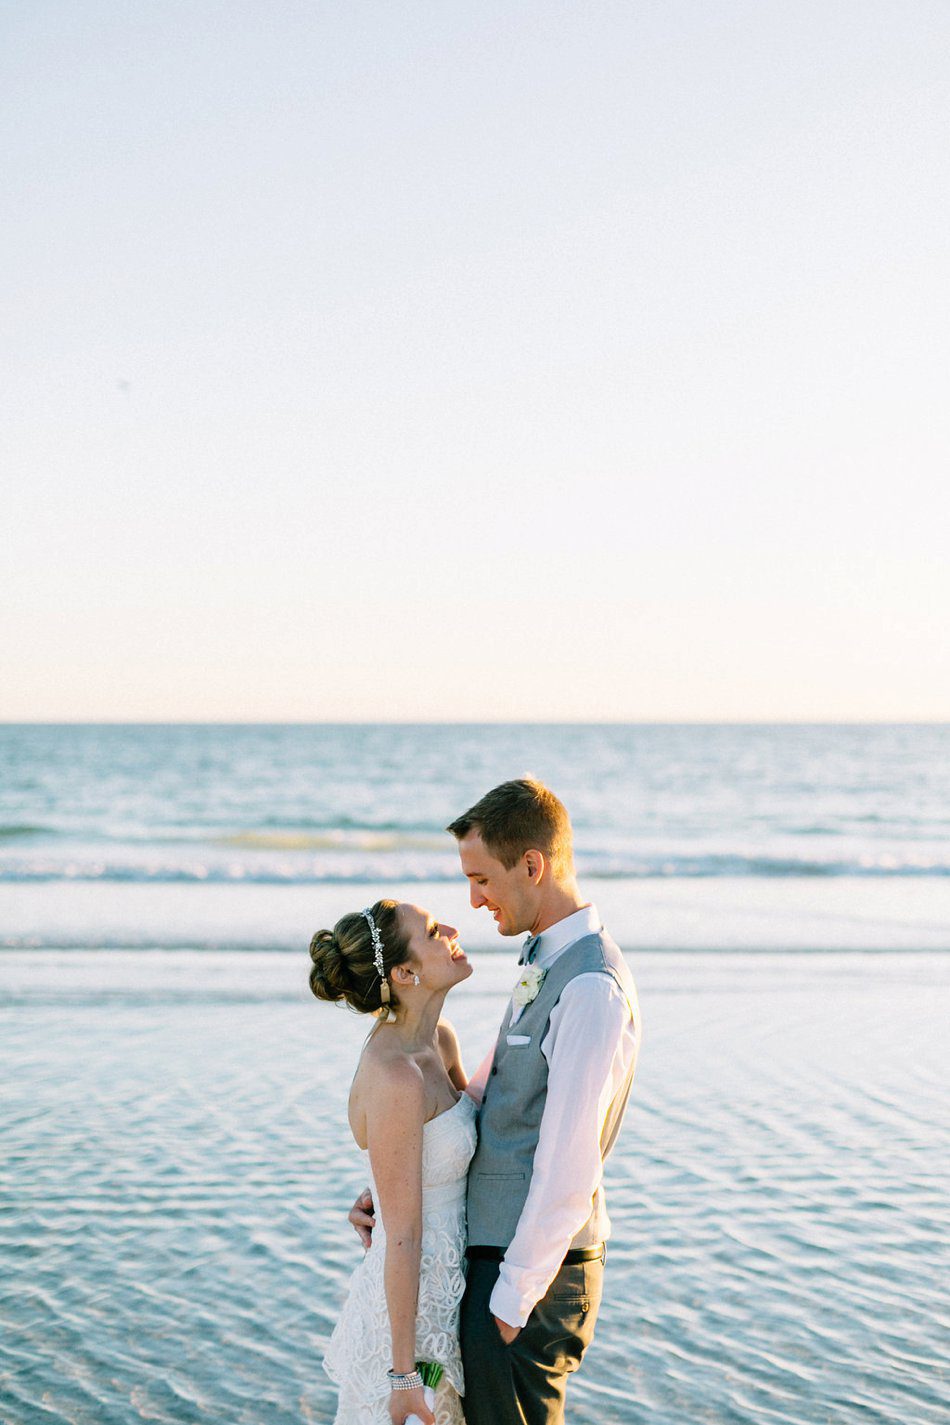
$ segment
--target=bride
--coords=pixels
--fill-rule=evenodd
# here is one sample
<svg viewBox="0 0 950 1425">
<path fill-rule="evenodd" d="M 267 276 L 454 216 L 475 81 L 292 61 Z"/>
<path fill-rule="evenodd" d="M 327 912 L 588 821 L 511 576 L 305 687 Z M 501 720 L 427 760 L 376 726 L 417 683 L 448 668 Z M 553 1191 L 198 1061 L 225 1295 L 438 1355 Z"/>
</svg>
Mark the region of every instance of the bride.
<svg viewBox="0 0 950 1425">
<path fill-rule="evenodd" d="M 467 1083 L 454 1030 L 440 1015 L 447 991 L 473 973 L 452 927 L 438 922 L 418 906 L 382 899 L 368 909 L 343 916 L 332 930 L 317 931 L 311 942 L 310 988 L 319 999 L 345 1002 L 358 1011 L 379 1017 L 363 1049 L 349 1095 L 348 1120 L 367 1167 L 378 1219 L 371 1246 L 352 1277 L 347 1298 L 329 1344 L 323 1367 L 340 1388 L 335 1425 L 400 1425 L 413 1414 L 425 1425 L 463 1425 L 460 1397 L 464 1389 L 458 1339 L 458 1315 L 464 1284 L 466 1173 L 476 1144 L 475 1103 L 464 1091 Z M 433 1414 L 426 1404 L 416 1363 L 433 1362 L 442 1368 Z"/>
</svg>

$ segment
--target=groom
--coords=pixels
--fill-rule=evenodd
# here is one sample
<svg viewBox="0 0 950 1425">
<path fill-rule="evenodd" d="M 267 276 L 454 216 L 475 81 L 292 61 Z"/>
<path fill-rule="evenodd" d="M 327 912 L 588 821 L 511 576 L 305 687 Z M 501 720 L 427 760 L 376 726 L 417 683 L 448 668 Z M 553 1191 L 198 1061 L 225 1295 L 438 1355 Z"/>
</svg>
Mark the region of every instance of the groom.
<svg viewBox="0 0 950 1425">
<path fill-rule="evenodd" d="M 468 1090 L 480 1099 L 478 1147 L 471 1164 L 468 1189 L 468 1274 L 459 1323 L 466 1384 L 464 1406 L 467 1425 L 556 1425 L 563 1422 L 567 1376 L 577 1368 L 592 1338 L 600 1300 L 609 1223 L 602 1188 L 603 1164 L 617 1137 L 632 1084 L 640 1041 L 640 1015 L 633 978 L 617 946 L 603 928 L 594 906 L 582 899 L 575 878 L 570 820 L 561 801 L 538 781 L 523 778 L 497 786 L 451 824 L 473 907 L 489 909 L 503 937 L 528 933 L 521 959 L 522 970 L 494 1050 L 472 1079 Z M 358 1228 L 371 1222 L 356 1206 L 350 1218 Z"/>
</svg>

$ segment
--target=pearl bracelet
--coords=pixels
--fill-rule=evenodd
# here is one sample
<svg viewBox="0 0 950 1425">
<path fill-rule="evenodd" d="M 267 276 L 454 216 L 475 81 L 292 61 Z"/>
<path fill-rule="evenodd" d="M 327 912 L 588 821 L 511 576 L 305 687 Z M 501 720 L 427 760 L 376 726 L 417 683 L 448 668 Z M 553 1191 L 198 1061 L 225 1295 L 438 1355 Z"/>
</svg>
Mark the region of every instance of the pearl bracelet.
<svg viewBox="0 0 950 1425">
<path fill-rule="evenodd" d="M 423 1380 L 418 1370 L 414 1370 L 408 1373 L 398 1373 L 390 1369 L 387 1373 L 392 1391 L 411 1390 L 423 1387 Z"/>
</svg>

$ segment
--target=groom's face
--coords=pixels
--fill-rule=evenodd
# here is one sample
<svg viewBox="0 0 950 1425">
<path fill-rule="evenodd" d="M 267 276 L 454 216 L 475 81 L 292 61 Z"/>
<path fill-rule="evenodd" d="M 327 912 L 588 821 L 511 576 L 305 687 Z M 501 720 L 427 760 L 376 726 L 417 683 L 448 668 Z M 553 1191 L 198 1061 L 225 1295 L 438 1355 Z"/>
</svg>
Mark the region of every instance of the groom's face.
<svg viewBox="0 0 950 1425">
<path fill-rule="evenodd" d="M 535 888 L 523 859 L 509 869 L 486 848 L 479 833 L 474 831 L 459 840 L 458 847 L 462 869 L 469 882 L 471 905 L 475 908 L 486 908 L 495 920 L 500 934 L 506 936 L 518 935 L 531 929 L 536 915 Z"/>
</svg>

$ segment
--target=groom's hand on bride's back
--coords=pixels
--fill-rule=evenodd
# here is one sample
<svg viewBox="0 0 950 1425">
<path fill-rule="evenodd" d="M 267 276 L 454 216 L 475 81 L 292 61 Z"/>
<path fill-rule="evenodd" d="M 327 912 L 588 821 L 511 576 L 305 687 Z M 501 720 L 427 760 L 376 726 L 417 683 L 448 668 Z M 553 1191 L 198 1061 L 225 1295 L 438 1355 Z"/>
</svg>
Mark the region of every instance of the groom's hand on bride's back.
<svg viewBox="0 0 950 1425">
<path fill-rule="evenodd" d="M 348 1215 L 348 1219 L 360 1238 L 365 1250 L 370 1247 L 372 1239 L 372 1233 L 375 1226 L 375 1211 L 371 1191 L 367 1186 L 356 1200 Z"/>
</svg>

